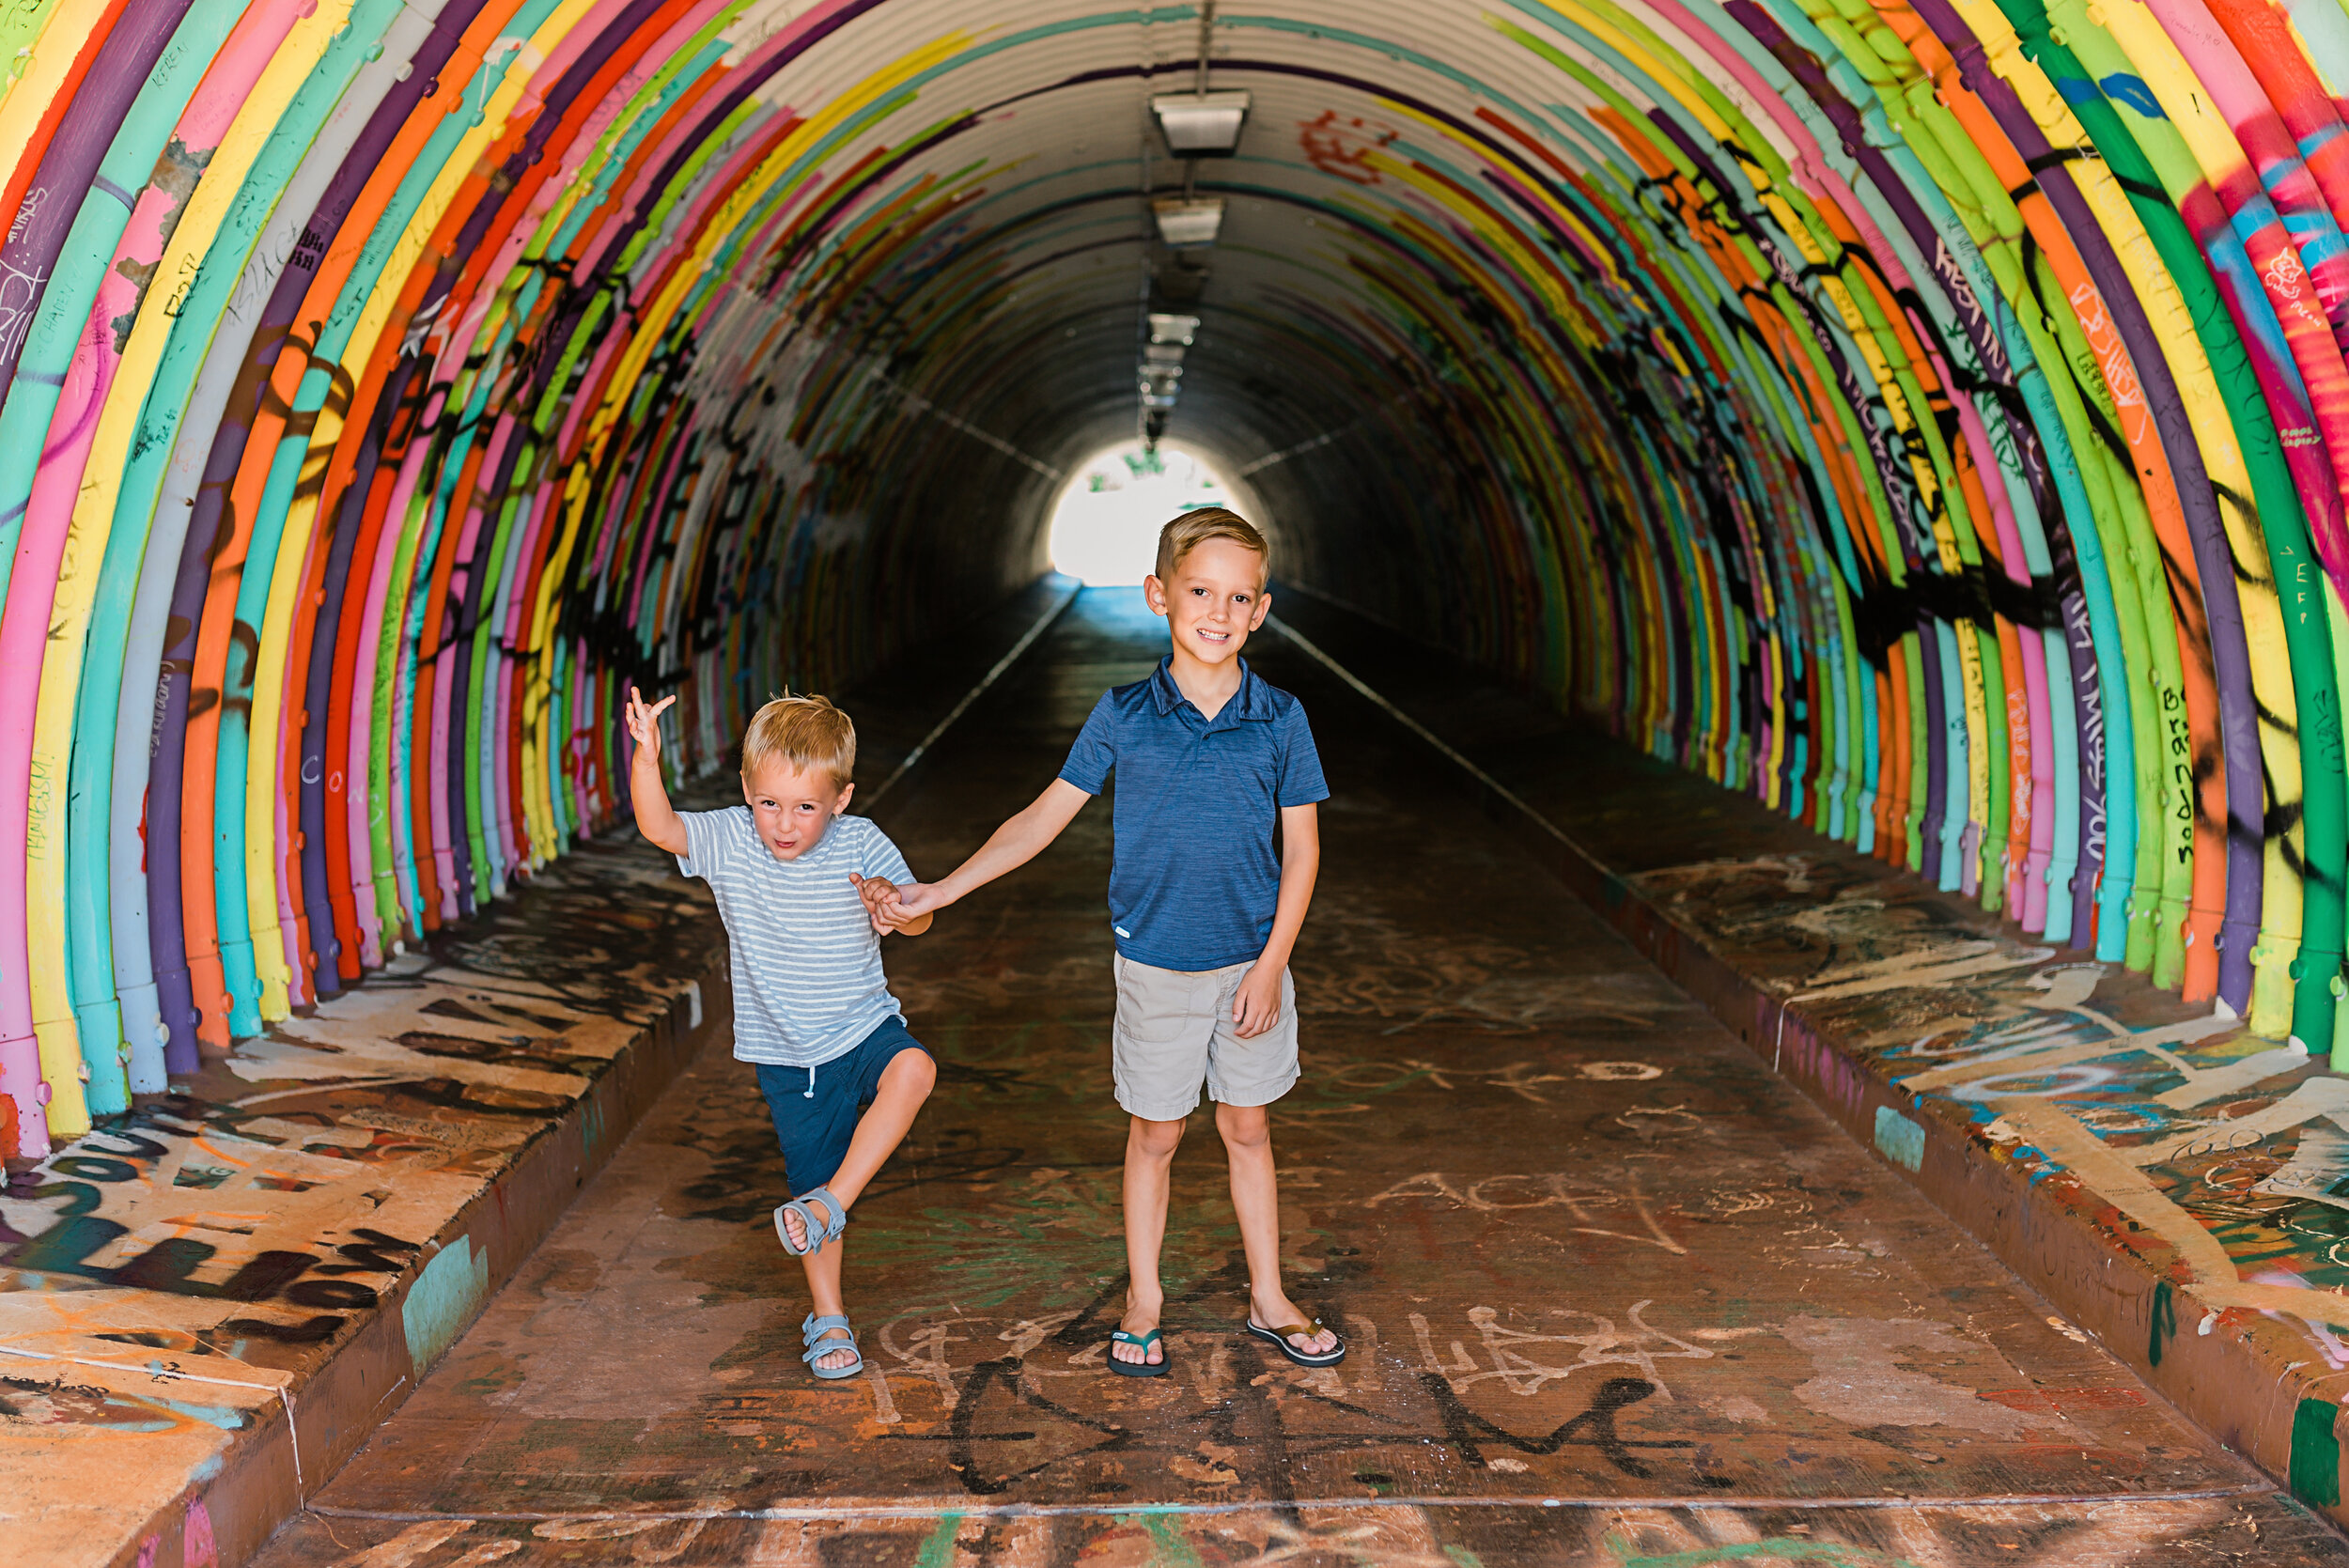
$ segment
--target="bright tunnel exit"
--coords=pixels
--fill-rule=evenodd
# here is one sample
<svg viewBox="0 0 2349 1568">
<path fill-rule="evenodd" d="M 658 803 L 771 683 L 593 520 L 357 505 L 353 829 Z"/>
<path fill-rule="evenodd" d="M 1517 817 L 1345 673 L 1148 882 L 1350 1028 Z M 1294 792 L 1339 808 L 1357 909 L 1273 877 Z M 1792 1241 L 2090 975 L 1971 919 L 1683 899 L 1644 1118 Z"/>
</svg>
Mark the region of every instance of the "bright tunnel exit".
<svg viewBox="0 0 2349 1568">
<path fill-rule="evenodd" d="M 1186 447 L 1161 442 L 1153 450 L 1137 441 L 1102 450 L 1078 466 L 1056 501 L 1050 525 L 1050 545 L 1054 569 L 1095 586 L 1138 585 L 1153 569 L 1157 538 L 1164 523 L 1181 512 L 1206 506 L 1232 506 L 1261 527 L 1266 524 L 1203 456 Z"/>
</svg>

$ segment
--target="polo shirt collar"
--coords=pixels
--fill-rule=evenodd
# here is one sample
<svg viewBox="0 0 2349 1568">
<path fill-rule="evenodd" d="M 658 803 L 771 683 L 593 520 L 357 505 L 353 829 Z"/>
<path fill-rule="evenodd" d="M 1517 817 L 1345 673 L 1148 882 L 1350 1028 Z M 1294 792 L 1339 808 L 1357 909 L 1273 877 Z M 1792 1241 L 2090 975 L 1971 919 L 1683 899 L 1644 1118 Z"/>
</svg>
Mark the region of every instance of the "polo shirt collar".
<svg viewBox="0 0 2349 1568">
<path fill-rule="evenodd" d="M 1266 694 L 1267 685 L 1243 657 L 1239 660 L 1242 675 L 1240 687 L 1217 716 L 1217 722 L 1228 718 L 1239 721 L 1264 721 L 1273 718 Z M 1187 700 L 1171 675 L 1171 655 L 1162 656 L 1150 681 L 1151 696 L 1157 712 L 1162 717 L 1171 714 Z"/>
</svg>

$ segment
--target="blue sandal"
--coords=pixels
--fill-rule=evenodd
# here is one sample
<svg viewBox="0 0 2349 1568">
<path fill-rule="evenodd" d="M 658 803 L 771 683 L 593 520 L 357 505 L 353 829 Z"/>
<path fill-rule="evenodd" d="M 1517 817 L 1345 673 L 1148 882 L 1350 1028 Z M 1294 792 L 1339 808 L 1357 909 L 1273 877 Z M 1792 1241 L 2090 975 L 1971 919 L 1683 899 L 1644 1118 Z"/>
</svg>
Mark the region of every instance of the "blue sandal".
<svg viewBox="0 0 2349 1568">
<path fill-rule="evenodd" d="M 1171 1367 L 1171 1358 L 1163 1343 L 1160 1329 L 1154 1327 L 1136 1335 L 1121 1328 L 1112 1333 L 1111 1345 L 1105 1351 L 1105 1358 L 1113 1373 L 1129 1377 L 1158 1377 L 1165 1374 Z M 1145 1359 L 1139 1362 L 1128 1361 L 1115 1357 L 1114 1346 L 1121 1343 L 1141 1348 L 1145 1358 L 1149 1347 L 1154 1343 L 1160 1343 L 1161 1358 L 1154 1363 Z"/>
<path fill-rule="evenodd" d="M 820 1187 L 778 1206 L 774 1213 L 774 1226 L 784 1248 L 790 1255 L 802 1256 L 819 1250 L 826 1244 L 838 1238 L 844 1231 L 848 1216 L 847 1206 L 827 1188 Z M 785 1220 L 786 1213 L 796 1213 L 809 1240 L 806 1246 L 795 1245 Z M 811 1203 L 820 1203 L 827 1217 L 820 1224 L 810 1206 Z"/>
<path fill-rule="evenodd" d="M 812 1313 L 803 1322 L 803 1343 L 806 1346 L 802 1358 L 817 1378 L 830 1380 L 852 1377 L 864 1371 L 864 1361 L 854 1331 L 847 1315 L 828 1315 L 819 1317 Z M 857 1358 L 848 1366 L 831 1368 L 816 1365 L 820 1358 L 842 1350 L 851 1353 Z M 823 1337 L 835 1328 L 848 1331 L 847 1340 Z"/>
</svg>

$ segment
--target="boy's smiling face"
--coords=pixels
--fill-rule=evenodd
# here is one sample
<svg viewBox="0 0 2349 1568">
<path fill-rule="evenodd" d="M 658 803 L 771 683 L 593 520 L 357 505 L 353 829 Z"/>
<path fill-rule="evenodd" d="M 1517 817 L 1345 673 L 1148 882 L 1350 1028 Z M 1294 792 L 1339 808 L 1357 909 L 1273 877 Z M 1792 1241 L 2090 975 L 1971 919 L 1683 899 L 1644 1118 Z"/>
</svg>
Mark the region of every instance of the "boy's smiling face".
<svg viewBox="0 0 2349 1568">
<path fill-rule="evenodd" d="M 1174 647 L 1206 665 L 1220 665 L 1237 656 L 1250 634 L 1261 626 L 1268 611 L 1269 598 L 1264 588 L 1265 557 L 1233 539 L 1210 538 L 1194 547 L 1174 567 L 1171 581 L 1163 582 L 1155 576 L 1145 579 L 1145 594 L 1153 611 L 1167 615 Z"/>
<path fill-rule="evenodd" d="M 794 861 L 817 846 L 833 818 L 846 809 L 853 793 L 854 784 L 835 788 L 828 770 L 819 767 L 801 771 L 780 757 L 763 761 L 756 772 L 743 775 L 744 796 L 762 841 L 778 861 Z"/>
</svg>

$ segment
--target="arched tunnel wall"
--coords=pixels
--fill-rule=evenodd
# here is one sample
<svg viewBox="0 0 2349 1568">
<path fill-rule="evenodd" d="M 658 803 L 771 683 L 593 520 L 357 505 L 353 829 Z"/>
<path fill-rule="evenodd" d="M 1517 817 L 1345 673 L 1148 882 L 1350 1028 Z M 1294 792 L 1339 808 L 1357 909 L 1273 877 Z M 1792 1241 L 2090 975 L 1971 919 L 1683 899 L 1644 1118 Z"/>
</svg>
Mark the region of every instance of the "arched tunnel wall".
<svg viewBox="0 0 2349 1568">
<path fill-rule="evenodd" d="M 1510 674 L 1632 741 L 2014 917 L 2323 1049 L 2333 1039 L 2348 800 L 2339 722 L 2349 558 L 2349 18 L 2330 0 L 1588 0 L 1097 8 L 1072 0 L 28 0 L 2 16 L 0 248 L 0 801 L 26 853 L 0 855 L 0 1143 L 28 1155 L 370 968 L 626 812 L 615 706 L 628 682 L 677 691 L 676 763 L 714 767 L 750 706 L 784 682 L 833 684 L 996 602 L 1043 570 L 1045 505 L 1066 468 L 1134 429 L 1148 311 L 1199 318 L 1169 425 L 1264 498 L 1283 578 Z M 1252 95 L 1234 156 L 1170 159 L 1148 101 L 1201 84 Z M 1211 248 L 1159 244 L 1150 202 L 1184 188 L 1224 206 Z"/>
</svg>

